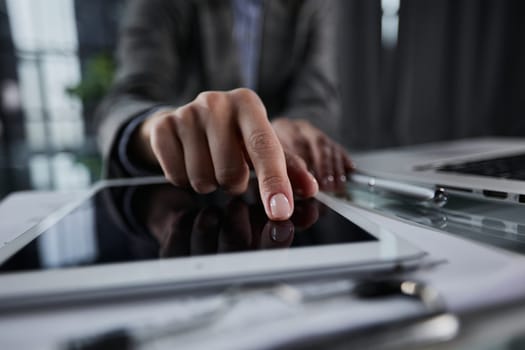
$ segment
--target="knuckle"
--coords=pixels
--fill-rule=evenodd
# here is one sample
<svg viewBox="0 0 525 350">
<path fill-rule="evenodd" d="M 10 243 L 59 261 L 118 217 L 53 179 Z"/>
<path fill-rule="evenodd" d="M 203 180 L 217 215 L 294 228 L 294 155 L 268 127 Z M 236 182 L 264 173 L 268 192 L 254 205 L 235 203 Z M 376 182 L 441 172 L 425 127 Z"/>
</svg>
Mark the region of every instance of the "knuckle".
<svg viewBox="0 0 525 350">
<path fill-rule="evenodd" d="M 308 150 L 309 145 L 307 141 L 303 138 L 298 137 L 293 140 L 294 146 L 296 149 L 302 152 L 304 152 Z"/>
<path fill-rule="evenodd" d="M 205 91 L 207 92 L 203 92 L 198 95 L 197 100 L 207 107 L 211 110 L 214 110 L 220 108 L 224 105 L 225 101 L 225 97 L 223 92 L 213 91 Z"/>
<path fill-rule="evenodd" d="M 239 101 L 245 103 L 250 104 L 257 103 L 257 104 L 261 103 L 260 100 L 259 96 L 252 90 L 247 88 L 240 88 L 232 91 L 233 96 Z"/>
<path fill-rule="evenodd" d="M 194 100 L 199 101 L 205 101 L 210 92 L 208 91 L 203 91 L 198 94 L 196 99 Z"/>
<path fill-rule="evenodd" d="M 280 176 L 276 175 L 270 175 L 262 178 L 260 182 L 261 187 L 265 189 L 266 191 L 271 193 L 281 189 L 283 184 L 286 180 Z"/>
<path fill-rule="evenodd" d="M 315 139 L 318 146 L 323 146 L 327 144 L 328 142 L 328 138 L 323 134 L 318 134 Z"/>
<path fill-rule="evenodd" d="M 212 192 L 215 188 L 214 182 L 205 177 L 199 177 L 191 179 L 191 187 L 198 193 L 207 193 Z"/>
<path fill-rule="evenodd" d="M 312 156 L 313 156 L 315 150 L 314 150 L 316 146 L 310 139 L 304 139 L 304 147 L 303 145 L 305 152 L 306 152 Z"/>
<path fill-rule="evenodd" d="M 217 181 L 221 187 L 228 189 L 237 187 L 243 183 L 249 171 L 247 165 L 241 167 L 227 167 L 221 168 L 216 171 L 216 175 Z"/>
<path fill-rule="evenodd" d="M 307 120 L 303 118 L 297 118 L 299 119 L 295 119 L 295 121 L 297 125 L 306 127 L 311 126 L 311 123 Z"/>
<path fill-rule="evenodd" d="M 242 194 L 242 193 L 246 192 L 246 191 L 248 187 L 248 178 L 246 178 L 246 180 L 239 183 L 234 186 L 232 186 L 224 187 L 227 192 L 234 195 Z"/>
<path fill-rule="evenodd" d="M 170 125 L 170 120 L 167 118 L 163 118 L 154 122 L 151 126 L 150 132 L 153 138 L 157 138 L 162 135 L 169 131 Z"/>
<path fill-rule="evenodd" d="M 298 168 L 306 168 L 306 163 L 304 159 L 297 155 L 293 154 L 287 156 L 287 161 L 290 166 Z"/>
<path fill-rule="evenodd" d="M 194 123 L 198 115 L 198 108 L 193 104 L 191 103 L 180 107 L 177 109 L 173 116 L 174 121 L 178 126 L 187 127 L 191 127 Z"/>
<path fill-rule="evenodd" d="M 201 102 L 205 102 L 212 98 L 218 94 L 218 92 L 214 91 L 203 91 L 198 94 L 196 100 Z"/>
<path fill-rule="evenodd" d="M 149 143 L 153 151 L 155 152 L 164 147 L 166 143 L 172 136 L 172 127 L 170 122 L 167 118 L 154 123 L 151 127 L 149 134 Z"/>
<path fill-rule="evenodd" d="M 314 138 L 318 135 L 323 133 L 322 132 L 311 124 L 312 123 L 307 120 L 303 119 L 297 119 L 299 120 L 295 120 L 295 124 L 297 131 L 298 132 L 310 138 Z"/>
<path fill-rule="evenodd" d="M 187 181 L 185 177 L 178 175 L 172 172 L 166 172 L 165 175 L 166 179 L 171 183 L 176 186 L 182 187 L 186 187 L 187 185 Z"/>
<path fill-rule="evenodd" d="M 261 156 L 265 155 L 269 152 L 274 152 L 277 148 L 277 143 L 273 136 L 270 132 L 262 130 L 258 130 L 251 133 L 248 138 L 248 146 L 256 153 Z"/>
</svg>

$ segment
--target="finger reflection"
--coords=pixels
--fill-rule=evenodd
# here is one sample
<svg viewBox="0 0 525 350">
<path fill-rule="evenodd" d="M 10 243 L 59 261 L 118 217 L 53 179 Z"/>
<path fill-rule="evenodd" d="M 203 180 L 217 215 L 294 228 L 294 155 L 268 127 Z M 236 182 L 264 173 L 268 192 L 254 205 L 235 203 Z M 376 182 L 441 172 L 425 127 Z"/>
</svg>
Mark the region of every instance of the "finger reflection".
<svg viewBox="0 0 525 350">
<path fill-rule="evenodd" d="M 268 221 L 264 227 L 261 236 L 260 244 L 260 248 L 263 249 L 282 248 L 289 247 L 293 241 L 295 228 L 293 223 L 289 220 L 285 221 Z"/>
<path fill-rule="evenodd" d="M 191 229 L 196 214 L 195 211 L 189 211 L 181 210 L 176 212 L 171 212 L 169 215 L 169 219 L 165 221 L 167 223 L 165 227 L 161 229 L 160 236 L 164 240 L 160 242 L 159 257 L 182 256 L 190 255 L 190 247 Z"/>
<path fill-rule="evenodd" d="M 296 201 L 294 212 L 291 219 L 297 229 L 302 230 L 306 229 L 312 225 L 318 220 L 319 216 L 319 203 L 314 199 L 307 199 L 307 200 Z"/>
<path fill-rule="evenodd" d="M 149 230 L 159 243 L 159 256 L 164 257 L 170 257 L 211 254 L 250 250 L 284 248 L 291 246 L 294 241 L 295 234 L 311 226 L 318 220 L 319 212 L 318 202 L 313 199 L 296 201 L 294 215 L 287 221 L 281 222 L 269 221 L 260 202 L 251 196 L 233 197 L 220 193 L 206 196 L 200 195 L 189 196 L 188 192 L 180 192 L 168 186 L 151 192 L 148 201 L 149 205 L 142 207 L 148 212 L 146 222 Z M 179 200 L 177 196 L 182 196 L 184 200 Z M 209 205 L 210 201 L 215 205 Z"/>
<path fill-rule="evenodd" d="M 224 213 L 223 214 L 223 224 L 221 229 L 219 243 L 219 252 L 226 252 L 247 250 L 251 247 L 253 233 L 250 218 L 249 205 L 239 198 L 235 198 L 228 204 Z"/>
<path fill-rule="evenodd" d="M 212 254 L 217 252 L 218 240 L 218 233 L 221 226 L 221 214 L 220 209 L 215 206 L 210 206 L 201 210 L 196 217 L 193 226 L 191 234 L 191 247 L 190 249 L 191 255 L 199 255 Z"/>
</svg>

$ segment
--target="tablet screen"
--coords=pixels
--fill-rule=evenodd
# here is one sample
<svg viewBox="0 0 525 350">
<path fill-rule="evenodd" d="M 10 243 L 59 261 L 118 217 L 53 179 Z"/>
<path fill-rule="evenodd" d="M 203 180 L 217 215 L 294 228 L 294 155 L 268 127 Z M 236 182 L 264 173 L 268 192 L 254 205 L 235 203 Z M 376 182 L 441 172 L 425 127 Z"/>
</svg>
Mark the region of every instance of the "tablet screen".
<svg viewBox="0 0 525 350">
<path fill-rule="evenodd" d="M 355 243 L 377 240 L 373 236 L 315 199 L 296 200 L 294 213 L 290 220 L 282 222 L 269 221 L 260 202 L 256 185 L 252 184 L 244 195 L 234 197 L 220 191 L 205 196 L 167 184 L 153 184 L 149 185 L 107 187 L 98 192 L 0 265 L 0 273 L 95 265 L 157 259 L 169 259 L 216 254 L 233 254 L 237 252 L 270 249 L 294 249 L 302 247 L 347 243 Z"/>
</svg>

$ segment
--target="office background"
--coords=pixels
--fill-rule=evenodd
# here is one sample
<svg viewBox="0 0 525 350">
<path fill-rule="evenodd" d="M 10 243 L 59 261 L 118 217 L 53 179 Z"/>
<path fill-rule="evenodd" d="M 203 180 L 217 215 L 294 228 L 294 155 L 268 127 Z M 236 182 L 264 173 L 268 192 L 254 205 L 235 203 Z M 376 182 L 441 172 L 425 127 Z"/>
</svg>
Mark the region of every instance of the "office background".
<svg viewBox="0 0 525 350">
<path fill-rule="evenodd" d="M 341 21 L 339 29 L 341 82 L 344 124 L 338 137 L 346 147 L 359 150 L 486 135 L 525 136 L 525 2 L 517 0 L 336 0 L 341 8 Z M 85 188 L 99 178 L 101 164 L 94 137 L 93 110 L 109 85 L 114 68 L 113 55 L 118 25 L 126 0 L 0 0 L 0 199 L 13 190 L 36 189 L 68 190 Z"/>
</svg>

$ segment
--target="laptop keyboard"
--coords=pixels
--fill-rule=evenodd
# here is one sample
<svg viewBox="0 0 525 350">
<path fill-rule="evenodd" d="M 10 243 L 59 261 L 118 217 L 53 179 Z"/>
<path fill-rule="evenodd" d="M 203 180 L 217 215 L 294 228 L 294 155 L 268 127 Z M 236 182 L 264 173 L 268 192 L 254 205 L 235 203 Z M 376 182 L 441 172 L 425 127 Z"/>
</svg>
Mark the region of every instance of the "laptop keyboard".
<svg viewBox="0 0 525 350">
<path fill-rule="evenodd" d="M 517 155 L 478 161 L 472 161 L 461 163 L 445 165 L 436 169 L 436 171 L 457 173 L 482 176 L 511 179 L 516 180 L 525 180 L 525 153 Z"/>
</svg>

